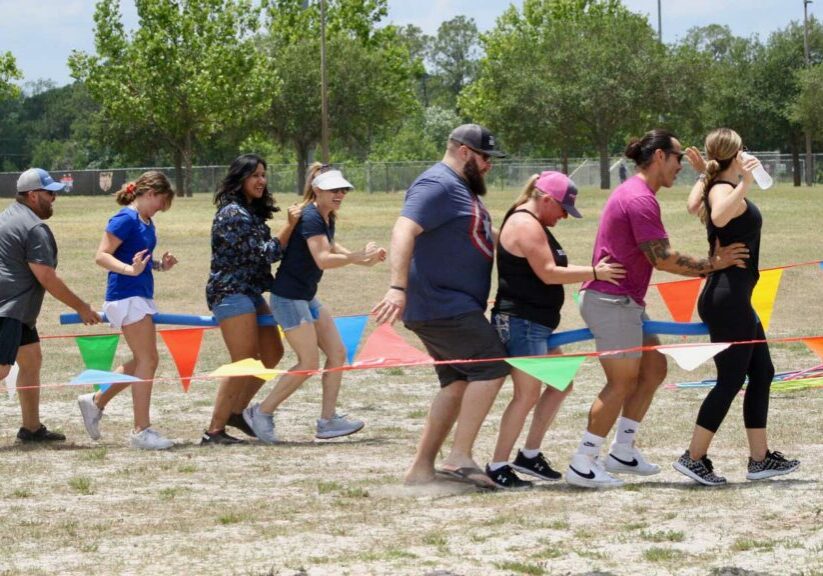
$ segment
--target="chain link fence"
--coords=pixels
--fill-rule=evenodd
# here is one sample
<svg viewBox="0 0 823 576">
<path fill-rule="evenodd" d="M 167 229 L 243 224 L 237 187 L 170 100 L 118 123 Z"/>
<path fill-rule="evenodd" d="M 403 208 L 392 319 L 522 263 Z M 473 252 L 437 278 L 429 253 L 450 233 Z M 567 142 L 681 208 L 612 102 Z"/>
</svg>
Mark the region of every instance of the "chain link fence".
<svg viewBox="0 0 823 576">
<path fill-rule="evenodd" d="M 403 192 L 434 161 L 408 161 L 404 162 L 374 162 L 337 164 L 357 190 L 373 193 Z M 150 168 L 127 168 L 102 170 L 55 170 L 50 172 L 54 178 L 66 183 L 66 193 L 73 195 L 105 195 L 115 193 L 124 183 L 134 179 Z M 489 188 L 506 189 L 521 187 L 531 175 L 546 170 L 562 171 L 562 161 L 556 159 L 515 159 L 495 160 L 493 170 L 486 176 Z M 268 187 L 275 194 L 297 194 L 297 166 L 293 164 L 268 164 Z M 579 187 L 600 187 L 600 168 L 598 159 L 575 158 L 568 160 L 569 174 Z M 754 152 L 777 183 L 793 183 L 794 171 L 791 155 L 766 152 Z M 198 166 L 193 168 L 192 188 L 195 193 L 214 193 L 227 171 L 227 166 Z M 0 173 L 0 197 L 13 197 L 16 193 L 16 183 L 19 173 Z M 609 161 L 612 188 L 619 183 L 621 158 L 615 157 Z M 815 183 L 823 183 L 823 153 L 813 156 Z M 682 183 L 692 183 L 696 175 L 685 160 L 678 180 Z M 163 171 L 171 181 L 175 181 L 176 170 L 171 167 L 155 168 Z M 805 168 L 805 158 L 801 155 L 799 169 L 802 181 Z M 632 162 L 625 162 L 629 176 L 633 173 Z"/>
</svg>

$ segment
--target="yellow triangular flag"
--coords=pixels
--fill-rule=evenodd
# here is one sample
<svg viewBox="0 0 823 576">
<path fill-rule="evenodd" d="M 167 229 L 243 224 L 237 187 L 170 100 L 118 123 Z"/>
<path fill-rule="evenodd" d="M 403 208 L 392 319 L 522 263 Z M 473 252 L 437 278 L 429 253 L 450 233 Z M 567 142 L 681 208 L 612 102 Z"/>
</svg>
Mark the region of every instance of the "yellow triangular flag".
<svg viewBox="0 0 823 576">
<path fill-rule="evenodd" d="M 212 372 L 209 376 L 218 377 L 253 376 L 265 380 L 270 380 L 284 371 L 266 368 L 260 360 L 248 358 L 232 363 L 221 366 Z"/>
<path fill-rule="evenodd" d="M 782 269 L 761 271 L 759 280 L 753 292 L 751 300 L 753 306 L 763 326 L 764 331 L 768 329 L 776 297 L 783 271 Z"/>
</svg>

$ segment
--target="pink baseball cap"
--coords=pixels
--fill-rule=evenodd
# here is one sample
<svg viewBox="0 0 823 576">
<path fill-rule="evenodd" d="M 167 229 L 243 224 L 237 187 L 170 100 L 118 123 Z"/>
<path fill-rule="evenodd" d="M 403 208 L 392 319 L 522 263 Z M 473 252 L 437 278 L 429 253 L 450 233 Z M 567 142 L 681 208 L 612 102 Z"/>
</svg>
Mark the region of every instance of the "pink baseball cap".
<svg viewBox="0 0 823 576">
<path fill-rule="evenodd" d="M 542 192 L 550 196 L 560 203 L 566 212 L 574 218 L 581 218 L 582 216 L 579 211 L 575 208 L 575 202 L 578 192 L 575 184 L 570 178 L 561 172 L 551 171 L 543 171 L 535 183 L 535 187 Z"/>
</svg>

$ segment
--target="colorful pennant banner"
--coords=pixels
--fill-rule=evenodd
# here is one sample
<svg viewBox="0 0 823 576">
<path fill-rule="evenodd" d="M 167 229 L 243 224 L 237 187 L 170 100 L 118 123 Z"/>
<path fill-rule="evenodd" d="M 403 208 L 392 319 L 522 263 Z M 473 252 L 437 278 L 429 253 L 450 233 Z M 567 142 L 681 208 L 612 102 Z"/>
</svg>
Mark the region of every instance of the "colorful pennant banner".
<svg viewBox="0 0 823 576">
<path fill-rule="evenodd" d="M 510 365 L 563 392 L 572 381 L 586 357 L 582 356 L 559 356 L 561 357 L 525 358 L 514 358 L 506 360 Z"/>
<path fill-rule="evenodd" d="M 143 381 L 139 378 L 126 374 L 108 371 L 88 369 L 83 372 L 68 382 L 73 385 L 86 385 L 90 384 L 97 385 L 108 385 L 118 383 L 139 382 Z"/>
<path fill-rule="evenodd" d="M 263 380 L 269 380 L 284 372 L 283 370 L 270 369 L 265 367 L 260 360 L 248 358 L 232 363 L 223 365 L 219 367 L 209 375 L 215 377 L 253 376 Z"/>
<path fill-rule="evenodd" d="M 192 328 L 177 330 L 162 330 L 160 334 L 173 359 L 182 383 L 183 391 L 188 392 L 202 343 L 204 328 Z"/>
<path fill-rule="evenodd" d="M 112 367 L 117 348 L 119 341 L 119 334 L 113 335 L 75 337 L 75 340 L 79 349 L 86 368 L 95 370 L 110 371 Z M 105 383 L 97 383 L 94 390 L 104 390 L 109 387 Z"/>
<path fill-rule="evenodd" d="M 431 363 L 433 359 L 427 354 L 410 345 L 388 324 L 383 324 L 374 330 L 365 343 L 354 365 L 375 365 L 398 364 Z"/>
<path fill-rule="evenodd" d="M 767 332 L 770 322 L 776 297 L 783 271 L 782 269 L 761 271 L 759 280 L 752 294 L 752 305 L 761 321 L 763 327 Z"/>
<path fill-rule="evenodd" d="M 673 358 L 676 363 L 684 370 L 691 371 L 724 350 L 730 347 L 731 343 L 711 343 L 709 344 L 704 344 L 685 346 L 661 346 L 657 347 L 658 351 Z"/>
<path fill-rule="evenodd" d="M 353 363 L 356 352 L 368 319 L 367 315 L 359 316 L 346 316 L 333 318 L 346 350 L 347 356 L 347 363 L 351 365 Z"/>
<path fill-rule="evenodd" d="M 702 282 L 702 278 L 694 278 L 685 280 L 662 283 L 656 285 L 663 300 L 674 320 L 678 322 L 690 322 L 694 313 Z"/>
<path fill-rule="evenodd" d="M 4 380 L 8 395 L 10 400 L 14 398 L 16 391 L 16 386 L 17 378 L 19 371 L 19 365 L 15 362 L 11 367 L 9 372 Z"/>
</svg>

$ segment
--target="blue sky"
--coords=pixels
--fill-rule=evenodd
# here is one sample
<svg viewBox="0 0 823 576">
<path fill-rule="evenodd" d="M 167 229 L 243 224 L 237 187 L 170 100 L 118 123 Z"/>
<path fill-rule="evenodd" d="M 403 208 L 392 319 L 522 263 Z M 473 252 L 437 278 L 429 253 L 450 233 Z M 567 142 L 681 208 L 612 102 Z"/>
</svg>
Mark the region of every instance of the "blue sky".
<svg viewBox="0 0 823 576">
<path fill-rule="evenodd" d="M 0 52 L 12 51 L 24 75 L 24 82 L 42 78 L 54 80 L 59 86 L 71 82 L 66 62 L 72 50 L 93 51 L 93 0 L 0 0 Z M 673 42 L 684 35 L 689 28 L 715 23 L 729 26 L 733 33 L 743 37 L 758 34 L 763 40 L 773 31 L 783 28 L 792 20 L 803 21 L 803 0 L 661 0 L 664 42 Z M 473 17 L 482 31 L 493 27 L 496 19 L 509 4 L 522 5 L 522 0 L 389 0 L 389 21 L 400 25 L 415 24 L 431 35 L 441 22 L 461 14 Z M 657 0 L 623 0 L 624 5 L 636 12 L 648 15 L 653 28 L 657 28 Z M 122 0 L 121 4 L 128 28 L 137 22 L 132 0 Z M 809 14 L 823 19 L 823 0 L 809 4 Z"/>
</svg>

